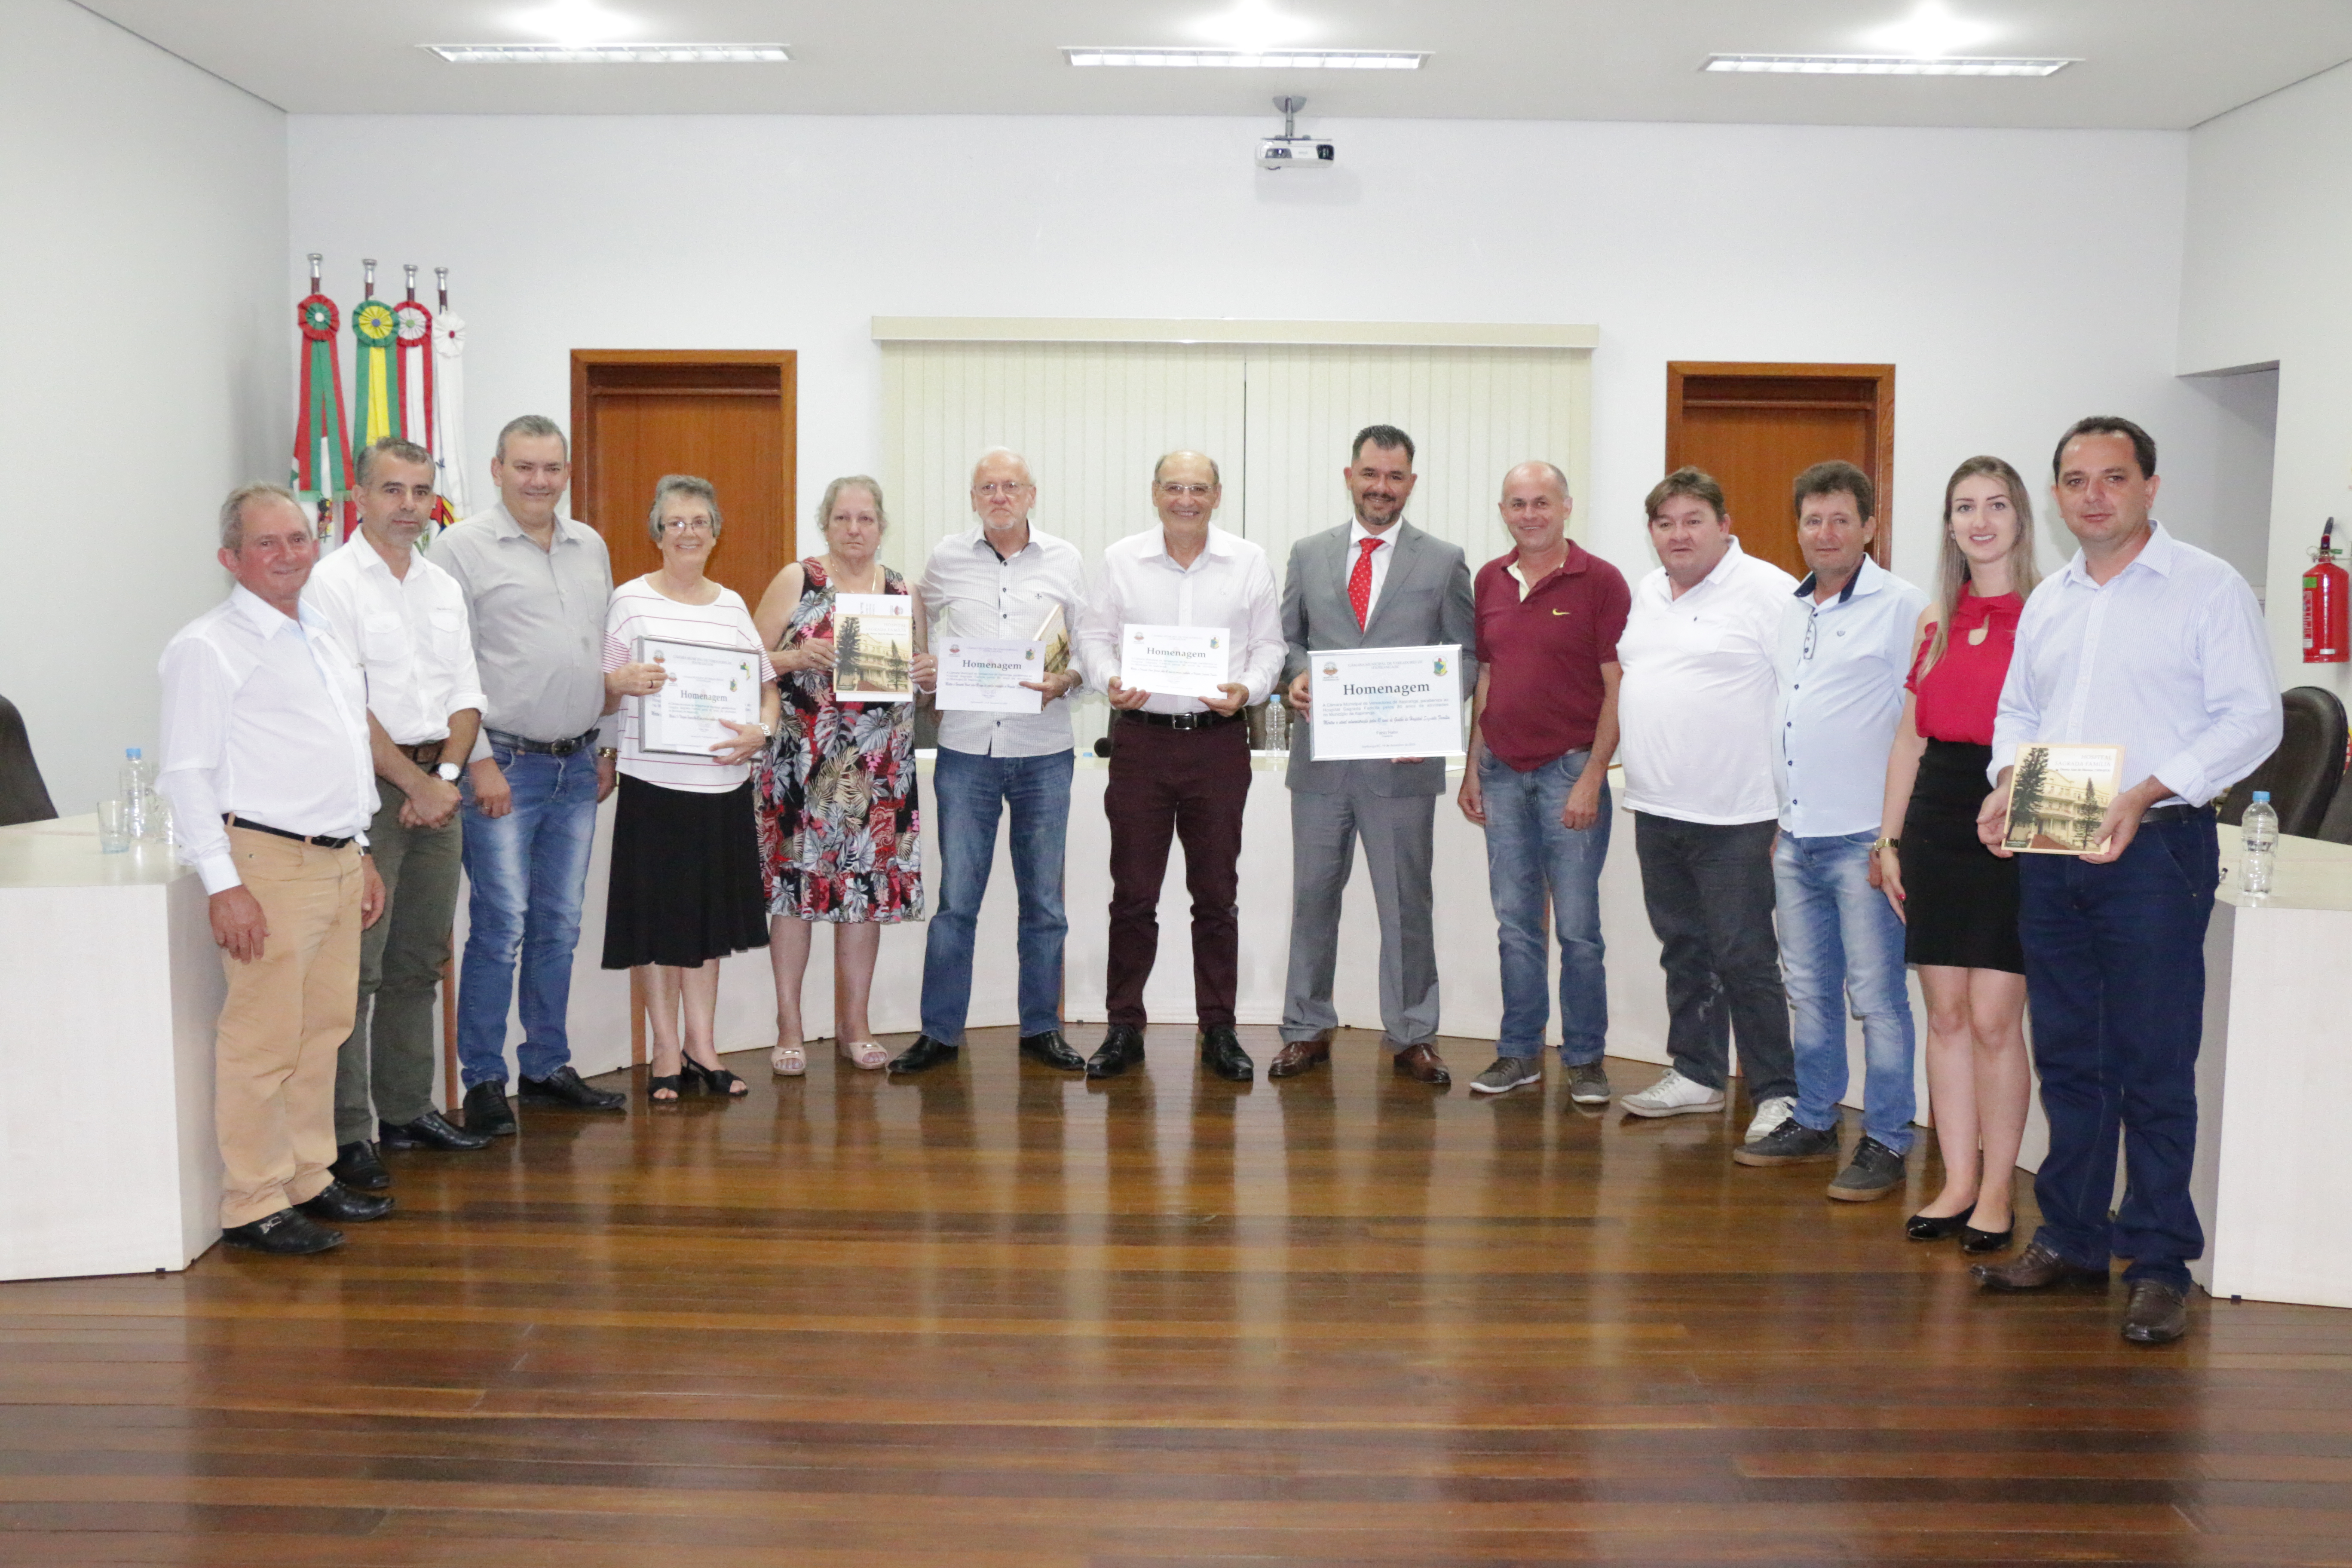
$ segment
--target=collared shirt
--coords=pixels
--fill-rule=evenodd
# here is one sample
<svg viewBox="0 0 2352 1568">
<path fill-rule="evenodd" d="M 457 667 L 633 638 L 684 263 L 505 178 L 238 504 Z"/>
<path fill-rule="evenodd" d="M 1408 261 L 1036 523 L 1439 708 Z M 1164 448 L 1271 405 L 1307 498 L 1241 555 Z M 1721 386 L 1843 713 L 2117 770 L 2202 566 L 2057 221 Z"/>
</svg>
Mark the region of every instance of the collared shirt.
<svg viewBox="0 0 2352 1568">
<path fill-rule="evenodd" d="M 604 703 L 603 660 L 605 612 L 612 588 L 607 546 L 595 530 L 569 518 L 558 518 L 551 549 L 541 550 L 500 503 L 445 531 L 433 546 L 434 561 L 456 580 L 464 595 L 486 705 L 474 758 L 489 755 L 489 729 L 543 742 L 572 739 L 598 729 Z"/>
<path fill-rule="evenodd" d="M 639 638 L 656 637 L 741 650 L 761 684 L 773 683 L 778 677 L 744 600 L 734 590 L 721 586 L 711 604 L 693 605 L 673 600 L 643 577 L 621 584 L 614 592 L 606 621 L 604 668 L 614 671 L 637 658 Z M 751 763 L 723 763 L 714 755 L 691 756 L 645 751 L 642 741 L 643 697 L 625 697 L 619 715 L 617 772 L 660 787 L 693 793 L 725 793 L 736 788 L 751 776 Z"/>
<path fill-rule="evenodd" d="M 1989 780 L 2014 763 L 2018 745 L 2032 741 L 2123 746 L 2122 787 L 2133 788 L 2153 775 L 2175 793 L 2165 800 L 2203 805 L 2254 770 L 2280 742 L 2284 717 L 2261 609 L 2244 578 L 2220 558 L 2180 541 L 2153 521 L 2151 537 L 2134 560 L 2103 586 L 2092 580 L 2080 550 L 2062 572 L 2040 584 L 2026 604 L 1997 714 Z"/>
<path fill-rule="evenodd" d="M 1286 647 L 1281 626 L 1278 588 L 1263 548 L 1210 524 L 1204 547 L 1189 567 L 1179 565 L 1166 550 L 1164 529 L 1157 526 L 1108 544 L 1076 642 L 1089 684 L 1104 690 L 1120 672 L 1118 640 L 1124 625 L 1216 626 L 1227 628 L 1225 681 L 1247 686 L 1250 704 L 1265 700 L 1279 679 Z M 1163 713 L 1189 713 L 1207 710 L 1200 699 L 1154 693 L 1142 710 Z"/>
<path fill-rule="evenodd" d="M 411 546 L 405 574 L 396 578 L 378 551 L 363 538 L 353 538 L 320 563 L 304 588 L 303 602 L 319 608 L 346 648 L 357 650 L 364 671 L 367 705 L 394 743 L 409 746 L 448 738 L 452 714 L 485 706 L 466 613 L 465 595 L 455 579 Z"/>
<path fill-rule="evenodd" d="M 1797 837 L 1826 837 L 1877 829 L 1882 818 L 1887 762 L 1901 716 L 1913 635 L 1925 598 L 1923 592 L 1865 557 L 1840 592 L 1824 603 L 1814 602 L 1815 578 L 1810 574 L 1783 605 L 1775 666 L 1780 690 L 1775 722 L 1780 828 Z"/>
<path fill-rule="evenodd" d="M 363 838 L 379 803 L 371 756 L 360 666 L 306 597 L 298 620 L 278 611 L 239 584 L 223 604 L 195 618 L 173 637 L 162 654 L 161 789 L 173 806 L 174 831 L 184 858 L 197 867 L 208 894 L 241 885 L 223 822 L 225 813 L 300 835 Z"/>
<path fill-rule="evenodd" d="M 1650 572 L 1633 590 L 1626 629 L 1617 644 L 1622 672 L 1619 707 L 1627 809 L 1695 823 L 1728 826 L 1770 820 L 1779 815 L 1771 729 L 1777 686 L 1774 660 L 1783 605 L 1797 585 L 1789 573 L 1745 553 L 1735 538 L 1707 577 L 1676 598 L 1664 567 Z"/>
<path fill-rule="evenodd" d="M 1072 641 L 1071 672 L 1085 676 L 1074 640 L 1085 611 L 1086 591 L 1082 556 L 1076 547 L 1030 524 L 1028 542 L 1008 558 L 1000 558 L 979 524 L 940 540 L 926 563 L 919 588 L 933 647 L 948 637 L 1037 639 L 1040 628 L 1057 607 Z M 963 752 L 1004 757 L 1037 756 L 1075 749 L 1066 699 L 1056 699 L 1034 715 L 948 710 L 939 713 L 940 746 Z"/>
<path fill-rule="evenodd" d="M 1488 685 L 1479 726 L 1482 743 L 1507 766 L 1525 773 L 1593 744 L 1607 693 L 1601 667 L 1616 661 L 1631 594 L 1617 568 L 1570 541 L 1561 567 L 1531 584 L 1524 580 L 1515 551 L 1484 565 L 1475 578 L 1476 659 Z"/>
<path fill-rule="evenodd" d="M 1360 518 L 1351 520 L 1348 548 L 1343 558 L 1341 580 L 1343 597 L 1361 552 L 1362 541 L 1372 540 L 1379 541 L 1371 554 L 1370 592 L 1364 613 L 1364 623 L 1368 626 L 1378 603 L 1394 552 L 1394 542 L 1402 518 L 1381 533 L 1374 533 L 1365 528 Z"/>
</svg>

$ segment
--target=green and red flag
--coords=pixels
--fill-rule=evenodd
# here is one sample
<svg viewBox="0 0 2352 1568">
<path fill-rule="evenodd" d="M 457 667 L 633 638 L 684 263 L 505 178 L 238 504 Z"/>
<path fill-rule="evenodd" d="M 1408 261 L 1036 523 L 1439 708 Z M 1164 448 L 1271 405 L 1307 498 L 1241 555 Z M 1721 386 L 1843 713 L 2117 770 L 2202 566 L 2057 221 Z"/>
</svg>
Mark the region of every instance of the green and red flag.
<svg viewBox="0 0 2352 1568">
<path fill-rule="evenodd" d="M 347 492 L 350 451 L 336 340 L 340 323 L 336 306 L 320 291 L 320 256 L 311 255 L 311 292 L 298 303 L 297 319 L 302 345 L 297 427 L 289 484 L 318 519 L 324 534 L 334 505 Z"/>
</svg>

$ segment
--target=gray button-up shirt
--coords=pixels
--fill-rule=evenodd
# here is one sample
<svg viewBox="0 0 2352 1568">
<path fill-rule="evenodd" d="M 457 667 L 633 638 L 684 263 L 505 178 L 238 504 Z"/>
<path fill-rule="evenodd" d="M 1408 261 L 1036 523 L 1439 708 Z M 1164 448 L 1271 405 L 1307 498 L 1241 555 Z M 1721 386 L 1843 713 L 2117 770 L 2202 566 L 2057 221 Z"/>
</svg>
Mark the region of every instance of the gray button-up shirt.
<svg viewBox="0 0 2352 1568">
<path fill-rule="evenodd" d="M 612 588 L 608 551 L 596 531 L 570 518 L 559 518 L 551 549 L 541 550 L 500 503 L 446 531 L 431 546 L 430 560 L 456 579 L 465 595 L 481 685 L 487 698 L 483 726 L 544 743 L 571 739 L 598 728 L 604 703 L 603 664 L 604 619 Z M 488 755 L 487 734 L 475 755 Z"/>
<path fill-rule="evenodd" d="M 1084 677 L 1075 644 L 1087 597 L 1082 557 L 1076 546 L 1031 524 L 1028 543 L 1008 559 L 1000 560 L 979 524 L 943 538 L 929 555 L 919 586 L 933 649 L 953 637 L 1034 639 L 1051 611 L 1058 605 L 1074 644 L 1070 671 Z M 1075 748 L 1066 697 L 1045 703 L 1043 711 L 1034 715 L 945 710 L 939 714 L 940 747 L 969 753 L 1011 757 L 1041 756 Z"/>
</svg>

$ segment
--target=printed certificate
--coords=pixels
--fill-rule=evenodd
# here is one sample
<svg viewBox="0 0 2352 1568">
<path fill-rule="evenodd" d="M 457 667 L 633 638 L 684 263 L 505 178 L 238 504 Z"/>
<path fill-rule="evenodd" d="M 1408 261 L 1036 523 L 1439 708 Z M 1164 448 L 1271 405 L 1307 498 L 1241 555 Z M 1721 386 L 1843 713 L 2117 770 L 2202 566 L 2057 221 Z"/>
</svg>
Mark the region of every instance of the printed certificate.
<svg viewBox="0 0 2352 1568">
<path fill-rule="evenodd" d="M 835 698 L 861 702 L 911 701 L 911 665 L 914 650 L 911 597 L 904 595 L 836 595 L 834 603 L 835 663 L 833 677 Z"/>
<path fill-rule="evenodd" d="M 1459 645 L 1315 652 L 1309 655 L 1311 754 L 1316 761 L 1458 756 L 1464 754 Z"/>
<path fill-rule="evenodd" d="M 761 681 L 757 651 L 648 636 L 636 640 L 635 660 L 660 665 L 667 674 L 667 683 L 656 692 L 633 700 L 639 704 L 639 746 L 643 752 L 688 755 L 709 761 L 715 746 L 738 738 L 727 722 L 751 724 L 759 720 Z"/>
<path fill-rule="evenodd" d="M 1023 682 L 1043 679 L 1045 648 L 1040 642 L 1013 639 L 950 638 L 939 648 L 936 706 L 942 710 L 975 710 L 1033 714 L 1042 711 L 1043 691 L 1024 688 Z"/>
<path fill-rule="evenodd" d="M 1153 694 L 1203 699 L 1222 699 L 1231 662 L 1226 646 L 1233 634 L 1224 626 L 1182 626 L 1129 624 L 1122 627 L 1119 645 L 1120 679 L 1127 688 L 1143 689 Z"/>
</svg>

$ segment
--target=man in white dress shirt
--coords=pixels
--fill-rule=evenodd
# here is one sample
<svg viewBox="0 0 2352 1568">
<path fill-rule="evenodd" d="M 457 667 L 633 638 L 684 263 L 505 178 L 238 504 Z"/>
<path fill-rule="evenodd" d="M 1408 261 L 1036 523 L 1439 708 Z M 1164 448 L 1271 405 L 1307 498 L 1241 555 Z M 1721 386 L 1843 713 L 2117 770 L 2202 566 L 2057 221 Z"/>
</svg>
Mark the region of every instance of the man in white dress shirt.
<svg viewBox="0 0 2352 1568">
<path fill-rule="evenodd" d="M 1685 467 L 1654 486 L 1646 501 L 1649 531 L 1662 565 L 1637 584 L 1619 647 L 1621 749 L 1648 916 L 1663 948 L 1672 1066 L 1654 1085 L 1622 1101 L 1630 1115 L 1660 1117 L 1722 1110 L 1734 1034 L 1754 1110 L 1745 1141 L 1758 1142 L 1790 1115 L 1796 1095 L 1789 1016 L 1774 928 L 1772 848 L 1779 810 L 1770 730 L 1778 685 L 1774 665 L 1783 606 L 1798 587 L 1792 576 L 1739 548 L 1718 482 L 1700 470 Z"/>
<path fill-rule="evenodd" d="M 1806 468 L 1794 482 L 1798 540 L 1810 574 L 1782 607 L 1777 661 L 1780 697 L 1773 730 L 1780 805 L 1774 864 L 1780 942 L 1793 1017 L 1797 1101 L 1791 1115 L 1767 1137 L 1734 1151 L 1735 1163 L 1762 1166 L 1838 1160 L 1840 1105 L 1848 1087 L 1848 1008 L 1862 1017 L 1865 1047 L 1864 1133 L 1851 1160 L 1826 1187 L 1829 1198 L 1857 1202 L 1884 1197 L 1904 1184 L 1915 1106 L 1915 1024 L 1909 1003 L 1904 924 L 1871 877 L 1889 758 L 1901 713 L 1923 593 L 1871 560 L 1867 551 L 1876 533 L 1874 487 L 1867 475 L 1850 462 L 1830 461 Z"/>
<path fill-rule="evenodd" d="M 1111 832 L 1106 1038 L 1086 1068 L 1090 1078 L 1116 1078 L 1144 1058 L 1145 992 L 1160 940 L 1157 913 L 1171 839 L 1181 837 L 1191 905 L 1195 1005 L 1202 1064 L 1221 1079 L 1248 1082 L 1255 1070 L 1234 1029 L 1238 963 L 1237 872 L 1252 769 L 1243 707 L 1266 699 L 1279 678 L 1286 652 L 1276 585 L 1263 549 L 1213 524 L 1222 496 L 1220 472 L 1205 454 L 1178 450 L 1160 458 L 1150 491 L 1161 525 L 1109 544 L 1076 641 L 1087 678 L 1108 694 L 1114 711 L 1110 771 L 1104 804 Z M 1120 640 L 1130 625 L 1220 627 L 1221 696 L 1207 699 L 1159 693 L 1121 679 Z"/>
<path fill-rule="evenodd" d="M 2054 500 L 2081 548 L 2063 571 L 2042 582 L 2025 605 L 1996 718 L 1990 768 L 1996 784 L 1979 818 L 1979 837 L 1999 856 L 2018 747 L 2029 742 L 2122 745 L 2121 789 L 2093 837 L 2106 847 L 2086 855 L 2030 854 L 2020 858 L 2020 925 L 2033 1023 L 2032 1042 L 2051 1144 L 2034 1182 L 2042 1224 L 2017 1259 L 1972 1269 L 1985 1288 L 2021 1291 L 2074 1282 L 2107 1285 L 2111 1256 L 2130 1258 L 2124 1338 L 2137 1344 L 2168 1343 L 2187 1330 L 2188 1261 L 2201 1256 L 2205 1239 L 2188 1188 L 2197 1140 L 2196 1068 L 2204 1009 L 2203 944 L 2220 874 L 2214 801 L 2278 746 L 2283 715 L 2261 609 L 2246 582 L 2224 562 L 2172 536 L 2150 516 L 2158 489 L 2155 441 L 2130 420 L 2100 416 L 2077 422 L 2053 454 Z M 2122 1205 L 2110 1217 L 2119 1125 L 2130 1179 Z"/>
<path fill-rule="evenodd" d="M 237 582 L 226 601 L 180 629 L 162 654 L 162 791 L 171 804 L 181 852 L 200 871 L 228 985 L 215 1033 L 215 1126 L 225 1172 L 219 1219 L 230 1244 L 275 1254 L 312 1254 L 341 1244 L 342 1232 L 316 1223 L 380 1219 L 393 1200 L 351 1189 L 333 1179 L 335 1061 L 353 1022 L 361 934 L 383 912 L 383 890 L 364 849 L 364 834 L 377 805 L 360 666 L 301 594 L 318 556 L 316 537 L 294 496 L 278 486 L 251 485 L 232 492 L 220 511 L 218 560 Z"/>
<path fill-rule="evenodd" d="M 337 1180 L 363 1190 L 383 1190 L 392 1181 L 375 1149 L 476 1151 L 489 1146 L 489 1136 L 452 1126 L 431 1103 L 436 1048 L 433 1003 L 447 957 L 462 857 L 458 779 L 478 732 L 482 696 L 461 587 L 415 548 L 434 505 L 436 471 L 429 452 L 402 438 L 384 437 L 364 448 L 354 466 L 360 533 L 318 565 L 305 596 L 361 660 L 365 678 L 373 757 L 383 802 L 368 829 L 371 856 L 386 889 L 387 913 L 362 941 L 357 1025 L 339 1051 L 336 1085 Z"/>
<path fill-rule="evenodd" d="M 989 879 L 999 821 L 1009 805 L 1011 857 L 1018 896 L 1017 949 L 1021 1053 L 1063 1071 L 1083 1072 L 1087 1064 L 1061 1033 L 1060 1005 L 1066 920 L 1061 883 L 1075 745 L 1066 699 L 1084 685 L 1076 658 L 1068 667 L 1025 684 L 1042 692 L 1042 710 L 1034 715 L 971 710 L 941 711 L 933 782 L 940 855 L 935 909 L 928 926 L 919 1037 L 887 1066 L 894 1076 L 921 1072 L 955 1059 L 968 1011 L 978 915 Z M 978 525 L 943 538 L 929 557 L 919 586 L 933 649 L 956 637 L 1037 640 L 1042 626 L 1059 611 L 1058 635 L 1075 634 L 1086 603 L 1083 562 L 1077 548 L 1030 522 L 1037 489 L 1024 458 L 1002 447 L 983 455 L 973 471 L 971 497 Z M 916 684 L 926 691 L 936 686 L 936 658 L 926 652 L 914 659 Z"/>
</svg>

